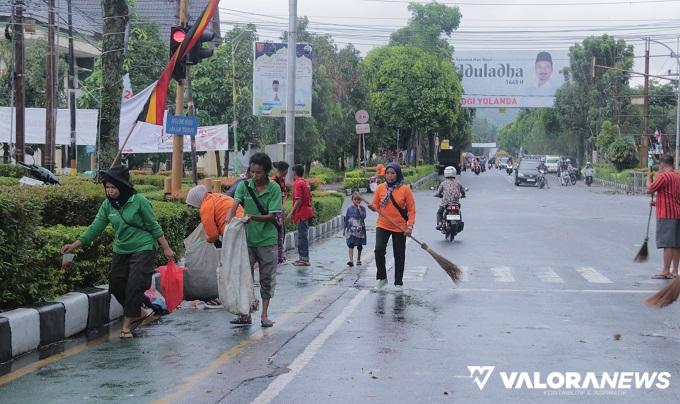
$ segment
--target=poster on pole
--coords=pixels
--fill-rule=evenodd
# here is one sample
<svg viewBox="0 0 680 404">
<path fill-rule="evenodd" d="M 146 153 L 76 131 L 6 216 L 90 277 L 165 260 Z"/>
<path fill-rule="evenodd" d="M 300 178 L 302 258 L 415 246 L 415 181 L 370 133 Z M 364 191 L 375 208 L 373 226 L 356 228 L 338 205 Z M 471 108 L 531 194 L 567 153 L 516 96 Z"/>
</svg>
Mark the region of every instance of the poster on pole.
<svg viewBox="0 0 680 404">
<path fill-rule="evenodd" d="M 287 68 L 288 52 L 286 43 L 256 42 L 254 46 L 253 81 L 253 112 L 254 116 L 273 117 L 285 117 L 286 111 L 287 83 Z M 297 59 L 296 64 L 295 105 L 295 115 L 299 117 L 311 117 L 312 91 L 312 48 L 309 44 L 299 43 L 296 48 Z"/>
<path fill-rule="evenodd" d="M 568 50 L 538 50 L 488 51 L 455 51 L 454 62 L 464 90 L 461 100 L 463 108 L 553 108 L 556 92 L 564 82 L 563 69 L 569 65 Z"/>
</svg>

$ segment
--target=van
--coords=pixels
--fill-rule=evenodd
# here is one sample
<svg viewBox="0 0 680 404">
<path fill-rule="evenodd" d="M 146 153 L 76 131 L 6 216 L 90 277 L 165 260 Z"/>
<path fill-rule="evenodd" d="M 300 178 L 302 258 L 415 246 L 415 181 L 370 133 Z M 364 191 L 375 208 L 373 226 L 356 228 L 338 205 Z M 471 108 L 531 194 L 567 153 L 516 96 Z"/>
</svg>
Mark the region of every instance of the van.
<svg viewBox="0 0 680 404">
<path fill-rule="evenodd" d="M 547 169 L 549 173 L 557 173 L 559 164 L 560 158 L 559 156 L 547 155 L 549 156 L 545 156 L 545 162 Z"/>
</svg>

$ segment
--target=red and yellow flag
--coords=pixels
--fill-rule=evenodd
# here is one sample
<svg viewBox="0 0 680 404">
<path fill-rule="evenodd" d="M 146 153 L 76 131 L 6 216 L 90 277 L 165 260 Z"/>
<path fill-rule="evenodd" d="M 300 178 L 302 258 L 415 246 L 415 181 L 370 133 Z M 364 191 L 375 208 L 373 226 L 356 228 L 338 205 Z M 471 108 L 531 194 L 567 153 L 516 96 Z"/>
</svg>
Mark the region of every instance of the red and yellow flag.
<svg viewBox="0 0 680 404">
<path fill-rule="evenodd" d="M 201 35 L 212 19 L 218 7 L 219 0 L 210 0 L 208 4 L 196 22 L 187 33 L 181 45 L 170 58 L 144 108 L 137 120 L 157 125 L 163 125 L 164 112 L 168 88 L 172 74 L 178 62 L 184 58 L 198 41 Z"/>
</svg>

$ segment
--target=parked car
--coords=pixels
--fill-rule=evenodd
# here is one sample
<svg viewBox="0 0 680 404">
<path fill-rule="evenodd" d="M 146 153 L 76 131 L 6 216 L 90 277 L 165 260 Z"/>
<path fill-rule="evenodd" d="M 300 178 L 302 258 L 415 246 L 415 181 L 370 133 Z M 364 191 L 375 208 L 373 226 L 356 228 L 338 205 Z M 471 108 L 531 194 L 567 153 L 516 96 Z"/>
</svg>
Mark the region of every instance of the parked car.
<svg viewBox="0 0 680 404">
<path fill-rule="evenodd" d="M 523 184 L 528 185 L 532 185 L 537 186 L 538 173 L 537 168 L 539 164 L 539 160 L 535 159 L 523 159 L 520 163 L 515 171 L 515 185 L 518 186 Z"/>
</svg>

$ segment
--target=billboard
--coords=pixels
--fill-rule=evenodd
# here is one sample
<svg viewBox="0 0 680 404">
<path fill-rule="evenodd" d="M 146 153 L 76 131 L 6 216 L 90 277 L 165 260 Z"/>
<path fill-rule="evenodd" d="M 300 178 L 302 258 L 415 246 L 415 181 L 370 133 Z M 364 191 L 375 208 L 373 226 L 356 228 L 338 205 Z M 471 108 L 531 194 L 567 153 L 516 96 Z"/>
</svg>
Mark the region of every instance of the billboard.
<svg viewBox="0 0 680 404">
<path fill-rule="evenodd" d="M 255 42 L 254 47 L 253 84 L 253 114 L 257 116 L 272 117 L 285 117 L 286 111 L 287 83 L 287 64 L 288 56 L 286 43 Z M 312 91 L 312 47 L 307 44 L 297 44 L 296 80 L 295 87 L 295 115 L 301 117 L 311 117 Z"/>
<path fill-rule="evenodd" d="M 568 51 L 540 50 L 531 51 L 523 50 L 511 51 L 455 51 L 454 62 L 463 86 L 464 92 L 461 98 L 462 107 L 471 108 L 530 108 L 553 107 L 556 91 L 565 82 L 561 70 L 569 64 Z"/>
</svg>

